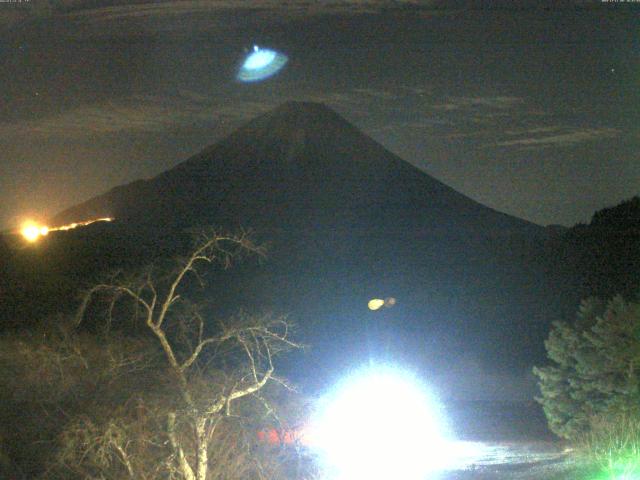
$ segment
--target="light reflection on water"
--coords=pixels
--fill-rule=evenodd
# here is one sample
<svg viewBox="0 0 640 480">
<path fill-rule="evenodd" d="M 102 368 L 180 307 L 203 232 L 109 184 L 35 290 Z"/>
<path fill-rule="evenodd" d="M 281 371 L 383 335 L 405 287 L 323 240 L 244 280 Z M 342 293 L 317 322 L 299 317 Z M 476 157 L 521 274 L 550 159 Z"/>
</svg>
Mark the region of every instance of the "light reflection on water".
<svg viewBox="0 0 640 480">
<path fill-rule="evenodd" d="M 553 444 L 548 442 L 532 443 L 521 442 L 505 443 L 492 443 L 465 441 L 452 442 L 452 447 L 456 453 L 454 457 L 455 461 L 451 466 L 453 470 L 461 470 L 476 466 L 534 463 L 558 459 L 564 456 L 559 448 Z"/>
</svg>

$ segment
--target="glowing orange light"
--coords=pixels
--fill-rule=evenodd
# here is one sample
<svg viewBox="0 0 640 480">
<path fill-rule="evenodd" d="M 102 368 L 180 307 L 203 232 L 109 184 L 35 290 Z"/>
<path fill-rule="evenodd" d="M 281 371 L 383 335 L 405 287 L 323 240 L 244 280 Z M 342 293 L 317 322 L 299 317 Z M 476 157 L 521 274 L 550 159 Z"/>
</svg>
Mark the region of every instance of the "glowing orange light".
<svg viewBox="0 0 640 480">
<path fill-rule="evenodd" d="M 26 240 L 30 242 L 35 242 L 40 236 L 40 227 L 33 223 L 27 222 L 22 226 L 21 233 Z"/>
<path fill-rule="evenodd" d="M 57 227 L 49 229 L 51 231 L 65 231 L 77 228 L 77 227 L 86 226 L 98 222 L 110 222 L 114 219 L 110 217 L 104 217 L 102 218 L 94 219 L 86 221 L 80 222 L 74 222 L 70 224 Z"/>
<path fill-rule="evenodd" d="M 57 227 L 51 227 L 39 225 L 32 221 L 25 222 L 20 231 L 23 237 L 30 243 L 36 242 L 39 238 L 47 235 L 53 231 L 66 231 L 98 222 L 109 222 L 113 221 L 113 218 L 107 217 L 80 222 L 75 222 L 70 224 Z"/>
</svg>

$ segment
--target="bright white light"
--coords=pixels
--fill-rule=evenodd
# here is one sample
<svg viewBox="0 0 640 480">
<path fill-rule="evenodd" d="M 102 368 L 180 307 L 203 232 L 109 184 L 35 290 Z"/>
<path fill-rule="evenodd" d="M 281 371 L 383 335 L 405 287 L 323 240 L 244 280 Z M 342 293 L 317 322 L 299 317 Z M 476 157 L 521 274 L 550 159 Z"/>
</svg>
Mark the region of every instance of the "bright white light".
<svg viewBox="0 0 640 480">
<path fill-rule="evenodd" d="M 275 74 L 281 70 L 289 59 L 283 54 L 271 49 L 265 49 L 254 46 L 253 50 L 244 60 L 238 72 L 237 76 L 238 80 L 245 82 L 254 82 L 263 80 Z"/>
<path fill-rule="evenodd" d="M 311 444 L 318 452 L 327 470 L 328 477 L 343 480 L 386 480 L 394 478 L 405 480 L 423 480 L 428 473 L 443 468 L 450 464 L 451 448 L 447 437 L 443 413 L 437 402 L 414 377 L 408 374 L 388 368 L 376 367 L 350 377 L 331 395 L 324 399 L 312 424 Z"/>
<path fill-rule="evenodd" d="M 277 55 L 275 51 L 269 50 L 262 50 L 258 49 L 248 56 L 243 65 L 243 68 L 250 70 L 255 70 L 263 68 L 270 64 L 275 59 Z"/>
</svg>

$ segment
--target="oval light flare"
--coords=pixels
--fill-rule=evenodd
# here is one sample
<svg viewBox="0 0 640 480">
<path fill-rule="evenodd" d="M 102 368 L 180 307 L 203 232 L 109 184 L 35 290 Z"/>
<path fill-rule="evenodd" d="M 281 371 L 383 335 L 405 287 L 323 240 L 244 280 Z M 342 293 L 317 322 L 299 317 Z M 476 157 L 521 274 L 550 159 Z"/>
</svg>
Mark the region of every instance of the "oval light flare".
<svg viewBox="0 0 640 480">
<path fill-rule="evenodd" d="M 280 71 L 288 61 L 287 56 L 274 50 L 265 48 L 261 48 L 256 45 L 253 50 L 244 60 L 237 74 L 237 79 L 243 82 L 257 82 L 268 78 L 274 75 Z"/>
<path fill-rule="evenodd" d="M 373 311 L 379 310 L 381 308 L 389 308 L 393 307 L 396 303 L 396 299 L 393 297 L 388 297 L 383 300 L 383 299 L 374 298 L 368 302 L 368 308 Z"/>
<path fill-rule="evenodd" d="M 373 299 L 368 302 L 368 308 L 373 311 L 375 311 L 383 307 L 385 303 L 385 301 L 381 299 Z"/>
</svg>

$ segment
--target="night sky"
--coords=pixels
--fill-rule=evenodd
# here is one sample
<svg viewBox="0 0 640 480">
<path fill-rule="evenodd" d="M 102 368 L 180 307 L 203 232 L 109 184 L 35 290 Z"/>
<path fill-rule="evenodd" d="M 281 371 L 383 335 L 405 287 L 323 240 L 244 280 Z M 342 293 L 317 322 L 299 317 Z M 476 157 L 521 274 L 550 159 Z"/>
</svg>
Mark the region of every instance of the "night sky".
<svg viewBox="0 0 640 480">
<path fill-rule="evenodd" d="M 324 102 L 399 156 L 473 199 L 491 207 L 543 225 L 587 222 L 594 211 L 640 193 L 640 5 L 595 3 L 584 9 L 574 6 L 481 8 L 461 2 L 444 2 L 447 8 L 424 4 L 391 9 L 378 2 L 347 2 L 309 9 L 293 0 L 285 11 L 275 2 L 249 0 L 241 2 L 172 2 L 59 12 L 38 9 L 36 17 L 26 6 L 0 2 L 0 226 L 13 227 L 26 217 L 44 218 L 117 185 L 158 174 L 223 137 L 248 120 L 288 99 Z M 290 58 L 282 72 L 262 83 L 242 84 L 234 79 L 239 63 L 254 44 L 279 50 Z"/>
</svg>

